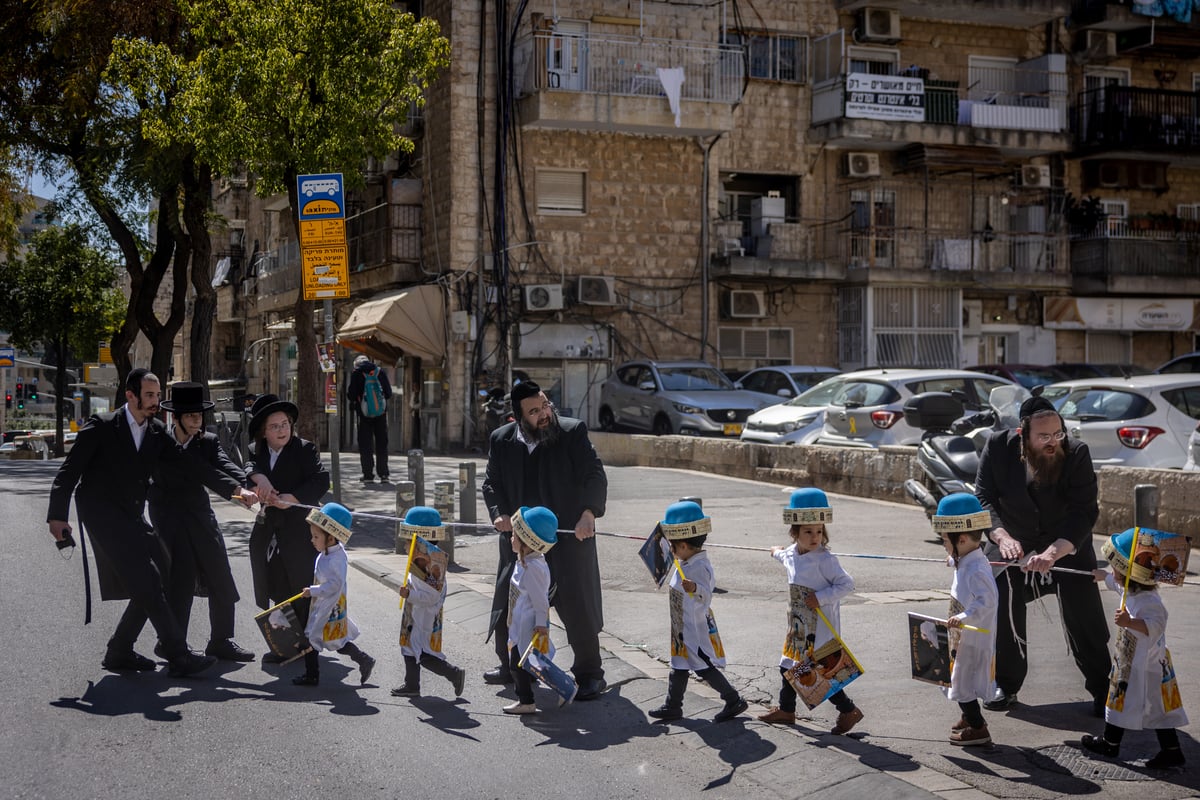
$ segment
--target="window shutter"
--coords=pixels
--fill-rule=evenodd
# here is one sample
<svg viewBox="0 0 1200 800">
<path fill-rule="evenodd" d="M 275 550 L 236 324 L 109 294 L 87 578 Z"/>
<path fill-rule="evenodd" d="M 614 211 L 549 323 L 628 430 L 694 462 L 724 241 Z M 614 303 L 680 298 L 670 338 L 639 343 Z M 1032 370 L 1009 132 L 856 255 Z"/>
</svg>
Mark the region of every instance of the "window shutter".
<svg viewBox="0 0 1200 800">
<path fill-rule="evenodd" d="M 585 209 L 585 173 L 581 171 L 539 170 L 537 174 L 537 202 L 539 211 L 567 211 L 583 213 Z"/>
</svg>

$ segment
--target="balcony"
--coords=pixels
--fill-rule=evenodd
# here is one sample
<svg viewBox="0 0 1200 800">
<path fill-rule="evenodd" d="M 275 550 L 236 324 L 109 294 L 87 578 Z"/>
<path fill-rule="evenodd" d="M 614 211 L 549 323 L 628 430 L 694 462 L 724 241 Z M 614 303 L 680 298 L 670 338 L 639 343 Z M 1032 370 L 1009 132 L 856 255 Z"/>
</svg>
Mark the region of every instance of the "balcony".
<svg viewBox="0 0 1200 800">
<path fill-rule="evenodd" d="M 1102 293 L 1125 294 L 1176 292 L 1183 294 L 1194 294 L 1195 279 L 1200 278 L 1200 225 L 1191 220 L 1183 230 L 1141 228 L 1145 218 L 1109 218 L 1095 234 L 1075 236 L 1070 243 L 1070 260 L 1074 291 L 1081 293 Z"/>
<path fill-rule="evenodd" d="M 1078 155 L 1094 155 L 1106 152 L 1119 153 L 1124 158 L 1137 158 L 1139 154 L 1161 156 L 1165 153 L 1188 161 L 1190 166 L 1200 166 L 1200 158 L 1196 155 L 1200 147 L 1200 93 L 1182 91 L 1111 85 L 1079 93 L 1075 117 Z"/>
<path fill-rule="evenodd" d="M 522 125 L 529 128 L 591 130 L 678 136 L 711 135 L 733 129 L 733 106 L 741 100 L 745 80 L 743 53 L 741 47 L 680 40 L 647 39 L 641 37 L 566 35 L 540 30 L 517 41 L 513 54 Z M 669 76 L 660 76 L 659 69 L 683 69 L 683 83 L 678 86 L 677 112 L 673 109 L 666 86 L 673 86 Z"/>
<path fill-rule="evenodd" d="M 260 254 L 251 266 L 251 272 L 257 276 L 258 311 L 271 311 L 289 307 L 295 303 L 300 281 L 299 245 L 295 242 L 289 242 L 281 248 Z"/>
<path fill-rule="evenodd" d="M 1091 29 L 1114 32 L 1115 54 L 1134 55 L 1144 58 L 1167 58 L 1192 59 L 1200 57 L 1200 23 L 1195 14 L 1191 14 L 1191 21 L 1186 23 L 1173 20 L 1168 12 L 1156 18 L 1136 13 L 1133 9 L 1136 4 L 1115 0 L 1074 0 L 1070 14 L 1071 26 L 1077 30 Z M 1177 8 L 1191 10 L 1180 4 Z"/>
<path fill-rule="evenodd" d="M 835 7 L 841 12 L 855 11 L 867 7 L 897 10 L 903 18 L 908 18 L 1021 28 L 1029 29 L 1070 15 L 1071 0 L 835 0 Z"/>
<path fill-rule="evenodd" d="M 966 67 L 957 73 L 945 72 L 936 79 L 927 78 L 925 69 L 909 75 L 879 75 L 850 72 L 813 85 L 813 141 L 853 149 L 897 150 L 913 144 L 965 147 L 991 145 L 1008 157 L 1022 158 L 1070 151 L 1068 131 L 1068 82 L 1063 55 L 1051 55 L 1020 64 L 1011 69 Z"/>
</svg>

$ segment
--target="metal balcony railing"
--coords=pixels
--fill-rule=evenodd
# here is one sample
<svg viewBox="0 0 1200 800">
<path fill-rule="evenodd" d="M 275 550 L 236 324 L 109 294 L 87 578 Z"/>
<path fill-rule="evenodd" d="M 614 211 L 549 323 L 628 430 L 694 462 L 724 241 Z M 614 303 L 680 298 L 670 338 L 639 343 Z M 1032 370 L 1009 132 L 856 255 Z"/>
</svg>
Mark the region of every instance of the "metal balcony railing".
<svg viewBox="0 0 1200 800">
<path fill-rule="evenodd" d="M 260 298 L 279 294 L 298 289 L 300 284 L 299 245 L 295 242 L 289 242 L 282 248 L 262 253 L 252 266 L 258 276 L 257 291 Z"/>
<path fill-rule="evenodd" d="M 1200 92 L 1193 92 L 1111 85 L 1079 93 L 1075 113 L 1075 127 L 1079 148 L 1111 147 L 1156 151 L 1174 151 L 1191 150 L 1200 147 Z"/>
<path fill-rule="evenodd" d="M 1200 278 L 1200 236 L 1173 236 L 1169 238 L 1157 238 L 1158 232 L 1145 232 L 1156 236 L 1124 237 L 1097 236 L 1071 241 L 1071 269 L 1073 275 L 1084 277 L 1134 276 L 1161 278 Z"/>
<path fill-rule="evenodd" d="M 876 226 L 869 228 L 837 228 L 820 233 L 816 246 L 820 258 L 847 264 L 850 268 L 1025 273 L 1053 273 L 1065 270 L 1069 254 L 1067 237 L 1061 234 L 1015 231 L 901 228 Z"/>
<path fill-rule="evenodd" d="M 520 38 L 514 47 L 514 61 L 518 95 L 529 95 L 546 90 L 632 96 L 666 96 L 657 73 L 657 68 L 683 68 L 684 80 L 679 92 L 682 100 L 733 104 L 741 100 L 745 78 L 744 52 L 741 46 L 689 41 L 616 36 L 568 35 L 540 31 Z"/>
</svg>

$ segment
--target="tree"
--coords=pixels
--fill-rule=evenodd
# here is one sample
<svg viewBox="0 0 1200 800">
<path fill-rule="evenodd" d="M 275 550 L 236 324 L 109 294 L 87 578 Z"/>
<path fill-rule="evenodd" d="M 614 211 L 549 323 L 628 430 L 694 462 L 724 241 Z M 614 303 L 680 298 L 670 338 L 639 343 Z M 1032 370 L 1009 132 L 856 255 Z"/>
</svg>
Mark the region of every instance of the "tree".
<svg viewBox="0 0 1200 800">
<path fill-rule="evenodd" d="M 8 329 L 14 346 L 31 350 L 42 343 L 53 353 L 56 369 L 54 381 L 56 398 L 55 423 L 56 434 L 55 449 L 57 457 L 63 454 L 64 429 L 62 399 L 69 396 L 65 367 L 70 356 L 95 358 L 99 341 L 108 340 L 119 325 L 124 312 L 124 297 L 115 287 L 117 265 L 110 257 L 90 245 L 86 229 L 78 225 L 46 228 L 34 235 L 29 252 L 24 258 L 0 264 L 0 328 Z"/>
<path fill-rule="evenodd" d="M 185 142 L 195 148 L 197 159 L 225 176 L 247 171 L 257 175 L 256 189 L 262 194 L 288 192 L 294 241 L 297 222 L 297 175 L 313 172 L 341 172 L 354 182 L 367 156 L 381 158 L 396 150 L 412 152 L 413 142 L 397 133 L 412 107 L 421 104 L 425 88 L 449 62 L 449 44 L 433 19 L 416 19 L 385 0 L 222 0 L 181 0 L 180 9 L 189 31 L 190 56 L 143 36 L 117 45 L 115 61 L 141 105 L 155 107 L 158 113 L 143 118 L 143 134 L 158 143 Z M 299 296 L 293 313 L 299 353 L 298 403 L 306 430 L 315 431 L 322 408 L 312 303 Z M 170 96 L 170 102 L 153 102 Z"/>
</svg>

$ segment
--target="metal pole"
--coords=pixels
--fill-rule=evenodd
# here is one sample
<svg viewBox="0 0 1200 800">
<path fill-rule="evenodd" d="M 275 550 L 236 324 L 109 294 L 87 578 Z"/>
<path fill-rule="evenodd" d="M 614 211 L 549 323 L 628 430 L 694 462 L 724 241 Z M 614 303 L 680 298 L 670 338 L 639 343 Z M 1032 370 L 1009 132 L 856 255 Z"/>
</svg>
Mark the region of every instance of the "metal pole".
<svg viewBox="0 0 1200 800">
<path fill-rule="evenodd" d="M 459 522 L 473 524 L 477 522 L 476 495 L 476 464 L 472 462 L 460 462 L 459 467 L 460 497 L 459 502 Z"/>
<path fill-rule="evenodd" d="M 342 503 L 339 453 L 340 443 L 340 435 L 339 416 L 337 412 L 337 399 L 335 396 L 334 411 L 326 414 L 331 466 L 332 491 L 335 502 Z M 324 304 L 325 341 L 331 344 L 334 340 L 334 327 L 332 299 L 325 299 Z M 336 389 L 340 394 L 340 388 L 337 384 L 337 372 L 333 373 Z"/>
<path fill-rule="evenodd" d="M 455 480 L 435 480 L 434 485 L 434 507 L 439 513 L 446 527 L 444 537 L 437 542 L 438 546 L 446 552 L 449 560 L 454 562 L 455 528 L 452 522 L 454 515 L 454 508 Z"/>
<path fill-rule="evenodd" d="M 1134 489 L 1134 525 L 1138 527 L 1147 527 L 1157 529 L 1159 509 L 1159 491 L 1157 485 L 1147 484 L 1137 484 Z"/>
<path fill-rule="evenodd" d="M 401 481 L 396 484 L 396 497 L 395 501 L 396 515 L 399 520 L 403 520 L 409 509 L 416 505 L 415 498 L 415 485 L 410 481 Z M 395 551 L 399 554 L 407 554 L 409 547 L 408 537 L 402 536 L 399 521 L 396 527 L 396 539 Z"/>
<path fill-rule="evenodd" d="M 413 505 L 422 506 L 426 505 L 424 499 L 424 462 L 423 451 L 419 449 L 412 449 L 407 452 L 408 464 L 408 478 L 414 485 L 414 501 Z"/>
</svg>

